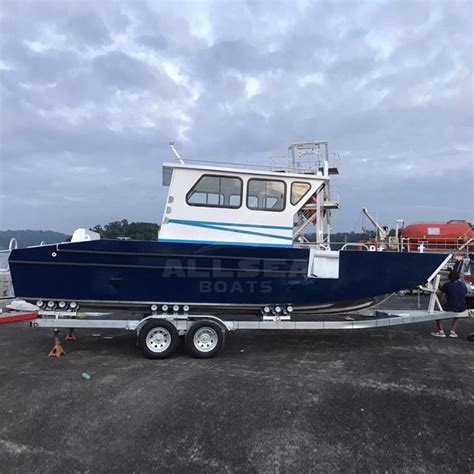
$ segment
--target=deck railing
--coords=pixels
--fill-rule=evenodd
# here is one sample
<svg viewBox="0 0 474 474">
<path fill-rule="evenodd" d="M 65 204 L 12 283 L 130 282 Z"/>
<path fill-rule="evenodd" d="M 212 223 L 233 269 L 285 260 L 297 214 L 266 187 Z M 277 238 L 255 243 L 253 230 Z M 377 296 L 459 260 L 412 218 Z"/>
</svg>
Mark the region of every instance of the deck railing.
<svg viewBox="0 0 474 474">
<path fill-rule="evenodd" d="M 394 243 L 394 241 L 386 242 L 367 241 L 353 242 L 343 242 L 331 241 L 330 246 L 332 250 L 354 250 L 375 251 L 382 250 L 410 252 L 418 252 L 422 250 L 424 252 L 455 253 L 462 254 L 466 256 L 474 254 L 474 238 L 469 241 L 447 242 L 427 243 L 426 241 L 414 239 L 403 239 L 403 247 L 400 246 L 401 241 Z M 318 245 L 316 242 L 306 240 L 302 242 L 296 242 L 297 247 L 306 247 Z M 325 243 L 321 245 L 327 245 Z"/>
<path fill-rule="evenodd" d="M 240 169 L 251 169 L 257 171 L 265 171 L 300 174 L 317 174 L 318 172 L 322 175 L 324 171 L 324 162 L 322 159 L 310 160 L 302 160 L 298 162 L 297 166 L 285 165 L 281 165 L 277 162 L 273 162 L 268 165 L 249 163 L 227 162 L 196 159 L 184 159 L 185 164 L 191 164 L 208 166 L 237 168 Z M 329 170 L 340 167 L 337 159 L 335 159 L 328 162 Z M 179 162 L 179 160 L 175 158 L 174 162 Z"/>
<path fill-rule="evenodd" d="M 415 251 L 422 248 L 425 251 L 432 251 L 439 252 L 446 251 L 457 252 L 465 254 L 474 253 L 474 239 L 464 239 L 466 238 L 453 239 L 433 238 L 428 239 L 417 239 L 403 238 L 401 241 L 403 248 L 409 251 Z"/>
</svg>

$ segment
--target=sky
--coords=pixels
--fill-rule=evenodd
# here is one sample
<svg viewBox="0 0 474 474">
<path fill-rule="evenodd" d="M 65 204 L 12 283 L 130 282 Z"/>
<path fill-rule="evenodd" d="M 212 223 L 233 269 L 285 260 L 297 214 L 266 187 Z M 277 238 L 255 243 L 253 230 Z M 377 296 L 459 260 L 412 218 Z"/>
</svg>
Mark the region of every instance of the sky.
<svg viewBox="0 0 474 474">
<path fill-rule="evenodd" d="M 167 143 L 173 139 L 184 159 L 270 164 L 269 157 L 285 157 L 290 142 L 325 139 L 340 158 L 340 175 L 333 178 L 332 189 L 340 198 L 341 208 L 333 213 L 335 231 L 360 231 L 360 211 L 367 206 L 382 224 L 393 226 L 396 218 L 409 222 L 463 219 L 474 221 L 473 92 L 473 3 L 469 1 L 215 1 L 211 2 L 115 1 L 0 1 L 0 229 L 47 229 L 71 233 L 74 229 L 119 220 L 161 222 L 167 189 L 161 185 L 161 163 L 174 160 Z"/>
</svg>

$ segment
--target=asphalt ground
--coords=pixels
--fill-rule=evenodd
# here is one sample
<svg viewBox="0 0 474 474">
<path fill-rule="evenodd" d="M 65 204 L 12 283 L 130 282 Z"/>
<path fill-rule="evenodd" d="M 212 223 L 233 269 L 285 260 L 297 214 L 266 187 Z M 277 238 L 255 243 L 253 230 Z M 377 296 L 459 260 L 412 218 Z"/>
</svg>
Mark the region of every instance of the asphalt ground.
<svg viewBox="0 0 474 474">
<path fill-rule="evenodd" d="M 136 346 L 133 333 L 104 333 L 99 337 L 91 336 L 95 330 L 78 331 L 79 341 L 63 343 L 68 355 L 56 360 L 46 356 L 53 344 L 52 330 L 30 328 L 26 322 L 0 325 L 0 472 L 259 472 L 474 472 L 474 344 L 465 338 L 474 331 L 473 318 L 462 321 L 458 339 L 439 339 L 429 336 L 434 325 L 427 323 L 374 330 L 338 331 L 244 331 L 228 334 L 224 351 L 212 360 L 195 360 L 180 351 L 168 360 L 146 360 Z M 400 309 L 414 307 L 416 297 L 406 296 L 393 299 L 387 306 Z M 83 371 L 92 375 L 90 382 L 81 377 Z"/>
</svg>

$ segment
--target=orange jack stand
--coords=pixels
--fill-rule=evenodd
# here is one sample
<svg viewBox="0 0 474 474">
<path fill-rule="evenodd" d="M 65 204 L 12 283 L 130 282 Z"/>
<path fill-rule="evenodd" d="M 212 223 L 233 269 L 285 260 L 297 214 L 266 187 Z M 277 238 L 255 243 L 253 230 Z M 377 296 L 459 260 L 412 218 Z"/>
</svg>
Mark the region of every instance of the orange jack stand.
<svg viewBox="0 0 474 474">
<path fill-rule="evenodd" d="M 77 336 L 75 332 L 74 328 L 70 328 L 68 333 L 66 337 L 65 336 L 65 341 L 69 341 L 70 340 L 75 341 L 77 340 Z"/>
<path fill-rule="evenodd" d="M 66 354 L 66 353 L 61 344 L 59 338 L 59 332 L 56 328 L 54 331 L 55 335 L 55 344 L 51 351 L 49 352 L 48 357 L 54 357 L 58 358 Z"/>
</svg>

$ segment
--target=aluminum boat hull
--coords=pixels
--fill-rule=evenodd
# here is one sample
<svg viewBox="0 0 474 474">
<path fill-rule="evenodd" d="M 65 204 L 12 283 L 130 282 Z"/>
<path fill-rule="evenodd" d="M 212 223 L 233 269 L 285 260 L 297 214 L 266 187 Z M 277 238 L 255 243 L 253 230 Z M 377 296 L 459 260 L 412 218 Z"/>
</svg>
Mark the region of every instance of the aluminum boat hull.
<svg viewBox="0 0 474 474">
<path fill-rule="evenodd" d="M 13 250 L 9 262 L 16 297 L 32 302 L 40 299 L 46 301 L 75 301 L 83 308 L 115 308 L 146 309 L 152 304 L 186 304 L 216 314 L 236 309 L 253 313 L 266 305 L 292 305 L 296 313 L 339 312 L 364 309 L 378 302 L 384 295 L 423 284 L 444 261 L 448 255 L 411 253 L 354 251 L 341 251 L 339 255 L 339 278 L 317 278 L 308 276 L 309 249 L 242 246 L 107 240 L 76 242 Z"/>
</svg>

